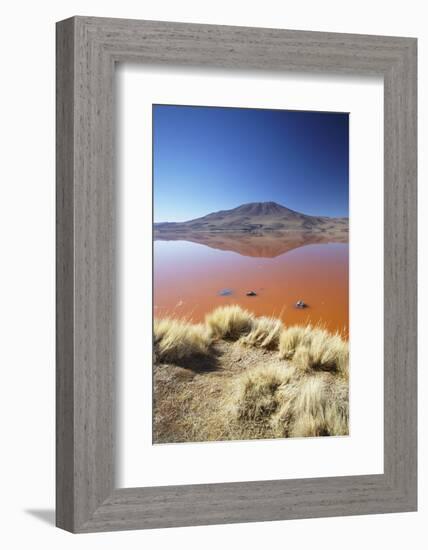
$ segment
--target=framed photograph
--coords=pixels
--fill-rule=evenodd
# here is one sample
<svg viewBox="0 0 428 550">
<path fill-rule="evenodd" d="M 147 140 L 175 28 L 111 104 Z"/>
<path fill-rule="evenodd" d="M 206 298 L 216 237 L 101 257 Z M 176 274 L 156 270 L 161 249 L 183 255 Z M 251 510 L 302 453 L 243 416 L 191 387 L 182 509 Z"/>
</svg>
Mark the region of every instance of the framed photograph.
<svg viewBox="0 0 428 550">
<path fill-rule="evenodd" d="M 76 17 L 57 23 L 57 525 L 71 533 L 412 511 L 417 509 L 416 244 L 416 39 L 84 17 Z"/>
<path fill-rule="evenodd" d="M 154 296 L 153 444 L 166 443 L 334 436 L 349 435 L 348 286 L 348 199 L 349 113 L 155 104 L 153 108 Z"/>
</svg>

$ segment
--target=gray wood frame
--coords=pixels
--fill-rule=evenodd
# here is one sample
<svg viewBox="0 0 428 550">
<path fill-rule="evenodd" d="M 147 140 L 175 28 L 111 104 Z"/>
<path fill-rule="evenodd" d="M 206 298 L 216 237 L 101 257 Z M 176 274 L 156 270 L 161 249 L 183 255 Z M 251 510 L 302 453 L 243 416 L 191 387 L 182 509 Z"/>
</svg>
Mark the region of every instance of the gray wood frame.
<svg viewBox="0 0 428 550">
<path fill-rule="evenodd" d="M 85 532 L 364 514 L 413 511 L 417 508 L 416 267 L 416 175 L 417 146 L 416 125 L 416 39 L 405 38 L 97 18 L 75 17 L 57 23 L 57 458 L 57 526 L 73 532 Z M 114 487 L 114 361 L 115 217 L 113 101 L 115 62 L 131 62 L 146 64 L 159 63 L 264 71 L 311 71 L 382 75 L 384 79 L 385 119 L 384 136 L 385 154 L 385 257 L 384 474 L 343 477 L 184 486 L 118 489 Z"/>
</svg>

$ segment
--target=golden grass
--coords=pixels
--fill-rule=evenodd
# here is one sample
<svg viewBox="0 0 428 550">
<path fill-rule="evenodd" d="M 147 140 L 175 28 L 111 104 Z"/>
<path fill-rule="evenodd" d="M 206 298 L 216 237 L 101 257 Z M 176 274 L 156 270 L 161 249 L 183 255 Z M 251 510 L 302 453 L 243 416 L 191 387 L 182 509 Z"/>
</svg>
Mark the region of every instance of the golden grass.
<svg viewBox="0 0 428 550">
<path fill-rule="evenodd" d="M 299 326 L 295 325 L 297 326 L 292 326 L 285 329 L 282 332 L 279 339 L 279 354 L 280 358 L 285 359 L 290 359 L 293 357 L 296 350 L 299 345 L 307 342 L 310 337 L 312 329 L 311 325 L 303 326 Z"/>
<path fill-rule="evenodd" d="M 333 334 L 319 327 L 305 326 L 284 327 L 280 320 L 267 317 L 257 317 L 236 305 L 218 308 L 206 316 L 204 325 L 173 319 L 155 320 L 154 334 L 155 362 L 161 365 L 155 374 L 156 429 L 161 441 L 198 441 L 287 437 L 310 437 L 348 434 L 348 373 L 349 351 L 348 343 L 337 334 Z M 192 357 L 202 355 L 205 361 L 214 361 L 216 369 L 187 370 L 172 365 L 190 366 Z"/>
<path fill-rule="evenodd" d="M 279 339 L 283 328 L 282 322 L 278 319 L 271 317 L 260 317 L 255 319 L 254 318 L 250 332 L 245 336 L 240 339 L 240 343 L 272 350 L 278 348 Z"/>
<path fill-rule="evenodd" d="M 229 340 L 237 340 L 241 337 L 248 334 L 251 330 L 253 325 L 254 315 L 248 311 L 236 305 L 217 308 L 205 317 L 205 322 L 210 334 L 214 338 Z"/>
<path fill-rule="evenodd" d="M 189 322 L 168 318 L 163 319 L 156 319 L 154 323 L 154 350 L 156 355 L 156 359 L 162 362 L 180 362 L 196 355 L 203 355 L 208 353 L 211 341 L 207 328 L 201 324 L 193 324 Z"/>
<path fill-rule="evenodd" d="M 308 325 L 304 327 L 295 326 L 284 329 L 280 336 L 279 343 L 279 354 L 280 358 L 289 360 L 303 371 L 319 370 L 334 371 L 348 377 L 349 347 L 348 342 L 341 338 L 339 334 L 332 334 L 325 330 L 320 328 L 314 328 Z"/>
<path fill-rule="evenodd" d="M 342 378 L 326 373 L 308 376 L 298 368 L 291 366 L 267 365 L 257 367 L 237 378 L 235 382 L 235 391 L 231 394 L 229 406 L 240 426 L 241 437 L 252 438 L 254 432 L 259 433 L 265 431 L 271 437 L 312 437 L 329 435 L 334 436 L 348 434 L 348 385 Z"/>
<path fill-rule="evenodd" d="M 238 420 L 245 421 L 261 421 L 273 414 L 277 409 L 280 403 L 278 393 L 279 388 L 284 384 L 290 383 L 293 377 L 294 370 L 281 365 L 262 365 L 242 374 L 236 381 L 236 389 L 232 399 L 232 404 L 235 403 L 235 412 Z"/>
</svg>

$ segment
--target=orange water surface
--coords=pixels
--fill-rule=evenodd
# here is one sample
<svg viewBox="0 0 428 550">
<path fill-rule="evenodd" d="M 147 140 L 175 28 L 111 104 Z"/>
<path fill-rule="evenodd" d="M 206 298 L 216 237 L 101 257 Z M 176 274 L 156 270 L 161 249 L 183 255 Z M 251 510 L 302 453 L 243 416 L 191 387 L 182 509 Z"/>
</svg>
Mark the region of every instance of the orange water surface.
<svg viewBox="0 0 428 550">
<path fill-rule="evenodd" d="M 221 305 L 237 304 L 259 315 L 280 317 L 286 325 L 297 324 L 320 324 L 331 331 L 339 331 L 347 338 L 349 330 L 348 309 L 349 302 L 348 289 L 348 278 L 349 248 L 347 243 L 319 243 L 280 247 L 278 256 L 270 249 L 269 257 L 260 256 L 260 245 L 253 256 L 247 244 L 241 252 L 221 249 L 189 241 L 154 241 L 154 314 L 157 318 L 171 316 L 190 319 L 195 322 L 202 321 L 206 313 Z M 294 304 L 299 300 L 304 301 L 308 307 L 303 309 L 297 309 Z M 254 291 L 256 296 L 246 296 L 247 291 Z M 220 295 L 226 290 L 230 295 Z"/>
</svg>

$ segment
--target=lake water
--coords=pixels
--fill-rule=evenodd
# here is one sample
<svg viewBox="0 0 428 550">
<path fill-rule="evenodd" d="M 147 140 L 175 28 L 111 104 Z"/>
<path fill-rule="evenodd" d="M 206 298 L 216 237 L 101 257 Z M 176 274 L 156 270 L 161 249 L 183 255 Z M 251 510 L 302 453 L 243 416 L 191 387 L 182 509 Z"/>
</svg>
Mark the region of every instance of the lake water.
<svg viewBox="0 0 428 550">
<path fill-rule="evenodd" d="M 195 322 L 202 321 L 206 313 L 221 305 L 237 304 L 259 315 L 280 317 L 286 325 L 297 324 L 321 324 L 331 331 L 339 331 L 347 337 L 349 328 L 348 317 L 348 272 L 349 248 L 347 243 L 310 242 L 317 239 L 295 239 L 288 242 L 260 238 L 256 240 L 234 240 L 229 243 L 216 239 L 209 245 L 181 240 L 168 241 L 154 240 L 154 317 L 171 316 L 190 319 Z M 302 300 L 309 306 L 304 309 L 295 309 L 295 302 Z M 247 291 L 254 291 L 256 296 L 246 296 Z"/>
</svg>

